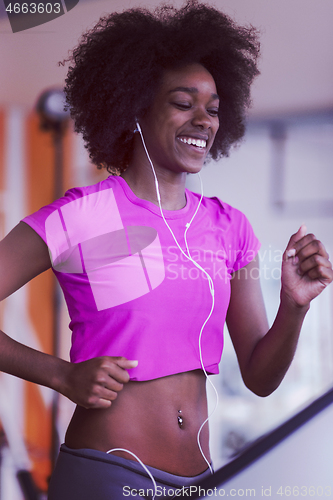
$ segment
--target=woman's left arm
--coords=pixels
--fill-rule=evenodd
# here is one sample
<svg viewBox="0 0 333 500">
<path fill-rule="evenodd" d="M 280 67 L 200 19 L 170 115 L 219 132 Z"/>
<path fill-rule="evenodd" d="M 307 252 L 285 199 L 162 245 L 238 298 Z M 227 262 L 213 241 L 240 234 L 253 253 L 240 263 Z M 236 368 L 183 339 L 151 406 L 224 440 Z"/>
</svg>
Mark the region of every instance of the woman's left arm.
<svg viewBox="0 0 333 500">
<path fill-rule="evenodd" d="M 277 315 L 272 327 L 268 330 L 268 324 L 260 286 L 258 257 L 246 266 L 234 273 L 231 283 L 231 297 L 227 315 L 227 325 L 237 356 L 244 383 L 252 391 L 260 396 L 266 396 L 270 394 L 278 387 L 290 365 L 294 355 L 299 335 L 304 318 L 310 306 L 310 301 L 321 293 L 324 288 L 333 280 L 333 273 L 331 264 L 324 246 L 311 234 L 306 235 L 306 226 L 301 226 L 297 233 L 292 236 L 283 255 L 282 269 L 280 303 Z"/>
</svg>

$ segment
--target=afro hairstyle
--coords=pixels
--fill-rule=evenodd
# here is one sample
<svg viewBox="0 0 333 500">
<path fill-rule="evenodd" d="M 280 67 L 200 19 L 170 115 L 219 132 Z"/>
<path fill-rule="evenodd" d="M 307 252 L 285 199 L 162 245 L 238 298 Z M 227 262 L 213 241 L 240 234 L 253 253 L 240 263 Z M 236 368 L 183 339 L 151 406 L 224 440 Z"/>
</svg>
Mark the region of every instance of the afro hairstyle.
<svg viewBox="0 0 333 500">
<path fill-rule="evenodd" d="M 82 134 L 91 159 L 99 168 L 104 167 L 112 174 L 119 174 L 126 170 L 132 155 L 136 119 L 140 119 L 151 105 L 165 69 L 174 69 L 193 63 L 198 63 L 204 66 L 213 76 L 220 99 L 219 128 L 209 155 L 215 160 L 228 155 L 231 145 L 241 139 L 245 131 L 245 112 L 250 103 L 250 86 L 254 78 L 258 74 L 257 63 L 259 52 L 258 32 L 251 26 L 238 26 L 226 15 L 213 7 L 194 0 L 189 0 L 182 8 L 178 9 L 170 5 L 163 5 L 151 11 L 139 7 L 102 17 L 94 28 L 85 33 L 66 61 L 70 63 L 65 86 L 66 101 L 75 125 L 75 131 Z"/>
</svg>

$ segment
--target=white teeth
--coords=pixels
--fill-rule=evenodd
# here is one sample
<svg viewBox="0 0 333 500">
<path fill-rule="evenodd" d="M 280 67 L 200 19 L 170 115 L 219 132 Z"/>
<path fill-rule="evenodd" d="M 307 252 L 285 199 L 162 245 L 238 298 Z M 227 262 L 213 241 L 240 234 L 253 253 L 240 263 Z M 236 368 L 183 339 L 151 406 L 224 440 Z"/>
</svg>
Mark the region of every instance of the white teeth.
<svg viewBox="0 0 333 500">
<path fill-rule="evenodd" d="M 190 145 L 193 145 L 197 147 L 204 148 L 206 147 L 206 143 L 207 141 L 199 139 L 192 138 L 188 137 L 189 138 L 184 137 L 180 137 L 180 141 Z"/>
</svg>

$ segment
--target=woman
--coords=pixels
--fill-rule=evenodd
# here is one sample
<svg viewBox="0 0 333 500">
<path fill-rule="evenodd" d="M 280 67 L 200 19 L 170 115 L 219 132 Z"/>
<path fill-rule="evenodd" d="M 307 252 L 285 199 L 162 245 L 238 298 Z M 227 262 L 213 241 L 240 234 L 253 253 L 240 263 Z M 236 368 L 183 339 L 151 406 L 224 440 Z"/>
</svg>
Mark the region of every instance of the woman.
<svg viewBox="0 0 333 500">
<path fill-rule="evenodd" d="M 72 341 L 71 364 L 20 345 L 1 332 L 0 369 L 9 373 L 55 389 L 77 403 L 50 486 L 49 499 L 110 499 L 140 493 L 150 499 L 162 487 L 176 490 L 209 475 L 208 425 L 201 427 L 207 418 L 206 373 L 217 373 L 223 344 L 222 329 L 226 318 L 245 384 L 255 393 L 265 397 L 278 387 L 293 357 L 302 322 L 311 302 L 333 279 L 332 267 L 322 244 L 312 235 L 307 235 L 303 226 L 291 237 L 283 257 L 281 303 L 274 325 L 269 330 L 256 272 L 259 243 L 244 215 L 217 199 L 201 198 L 185 189 L 186 175 L 199 172 L 209 155 L 213 160 L 228 154 L 230 146 L 244 135 L 244 111 L 249 102 L 249 86 L 257 72 L 258 45 L 254 29 L 236 26 L 228 17 L 206 5 L 190 2 L 178 11 L 166 6 L 152 13 L 137 9 L 104 17 L 73 52 L 65 90 L 77 131 L 82 132 L 93 161 L 116 175 L 96 185 L 70 190 L 64 197 L 23 220 L 3 241 L 0 249 L 2 282 L 1 293 L 4 298 L 51 265 L 63 289 L 71 317 Z"/>
</svg>

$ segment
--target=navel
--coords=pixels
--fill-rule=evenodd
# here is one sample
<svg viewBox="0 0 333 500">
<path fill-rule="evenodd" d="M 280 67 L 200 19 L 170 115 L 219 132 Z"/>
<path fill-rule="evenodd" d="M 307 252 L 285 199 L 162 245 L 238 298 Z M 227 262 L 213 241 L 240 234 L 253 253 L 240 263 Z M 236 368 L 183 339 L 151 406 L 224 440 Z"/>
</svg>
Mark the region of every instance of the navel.
<svg viewBox="0 0 333 500">
<path fill-rule="evenodd" d="M 182 428 L 183 424 L 183 420 L 182 411 L 180 410 L 178 410 L 178 414 L 177 418 L 179 427 Z"/>
</svg>

